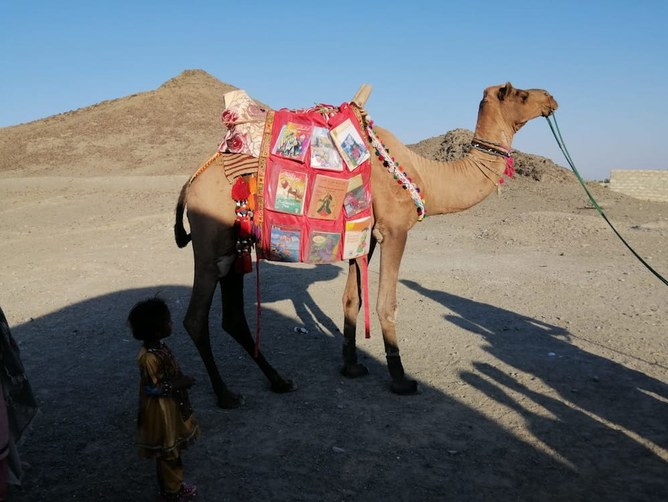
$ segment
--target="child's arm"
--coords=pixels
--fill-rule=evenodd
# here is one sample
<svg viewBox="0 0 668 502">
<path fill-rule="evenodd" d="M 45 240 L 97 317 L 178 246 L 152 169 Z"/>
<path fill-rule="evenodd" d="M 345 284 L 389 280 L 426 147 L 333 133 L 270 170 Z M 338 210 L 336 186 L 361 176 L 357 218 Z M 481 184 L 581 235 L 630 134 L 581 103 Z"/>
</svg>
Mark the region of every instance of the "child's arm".
<svg viewBox="0 0 668 502">
<path fill-rule="evenodd" d="M 173 397 L 175 391 L 191 388 L 195 380 L 191 377 L 183 374 L 179 371 L 176 377 L 165 379 L 165 369 L 161 358 L 147 351 L 140 359 L 139 363 L 142 374 L 143 389 L 146 395 L 152 397 Z"/>
<path fill-rule="evenodd" d="M 186 375 L 182 375 L 171 380 L 161 382 L 157 385 L 145 385 L 144 389 L 145 394 L 152 397 L 172 397 L 174 390 L 188 389 L 194 384 L 195 380 L 194 378 Z"/>
</svg>

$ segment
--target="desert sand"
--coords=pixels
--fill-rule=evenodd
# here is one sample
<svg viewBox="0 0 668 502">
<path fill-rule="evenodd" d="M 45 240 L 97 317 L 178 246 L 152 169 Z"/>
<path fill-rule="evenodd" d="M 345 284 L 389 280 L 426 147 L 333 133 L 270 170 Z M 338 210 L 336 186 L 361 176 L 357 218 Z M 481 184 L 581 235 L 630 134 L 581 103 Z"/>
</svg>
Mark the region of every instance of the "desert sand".
<svg viewBox="0 0 668 502">
<path fill-rule="evenodd" d="M 398 326 L 404 366 L 421 387 L 418 396 L 398 396 L 390 393 L 379 326 L 373 318 L 369 340 L 359 335 L 358 344 L 371 375 L 351 381 L 339 376 L 342 318 L 340 298 L 345 280 L 344 263 L 318 266 L 260 262 L 262 350 L 282 375 L 298 383 L 294 393 L 275 395 L 253 362 L 220 328 L 220 306 L 215 302 L 211 320 L 214 348 L 224 380 L 246 400 L 239 410 L 219 410 L 198 354 L 179 322 L 186 309 L 192 277 L 192 250 L 176 248 L 173 238 L 174 209 L 180 187 L 215 148 L 223 134 L 218 119 L 223 92 L 232 88 L 201 72 L 187 72 L 156 90 L 0 131 L 0 298 L 41 409 L 19 451 L 29 466 L 21 489 L 13 489 L 11 501 L 24 502 L 51 500 L 108 501 L 155 500 L 154 465 L 138 457 L 134 445 L 138 377 L 135 359 L 139 347 L 124 322 L 135 301 L 158 294 L 169 302 L 177 327 L 168 341 L 185 371 L 198 379 L 190 395 L 204 433 L 184 455 L 187 478 L 198 484 L 201 501 L 489 501 L 668 501 L 668 288 L 639 262 L 598 215 L 572 173 L 538 158 L 500 192 L 467 212 L 427 218 L 412 230 L 400 275 Z M 590 189 L 617 229 L 642 258 L 665 277 L 668 273 L 668 204 L 632 199 L 590 182 Z M 256 267 L 246 280 L 247 315 L 253 328 L 256 323 Z M 438 156 L 444 137 L 414 147 L 424 154 Z M 375 293 L 377 262 L 371 263 L 370 292 Z"/>
</svg>

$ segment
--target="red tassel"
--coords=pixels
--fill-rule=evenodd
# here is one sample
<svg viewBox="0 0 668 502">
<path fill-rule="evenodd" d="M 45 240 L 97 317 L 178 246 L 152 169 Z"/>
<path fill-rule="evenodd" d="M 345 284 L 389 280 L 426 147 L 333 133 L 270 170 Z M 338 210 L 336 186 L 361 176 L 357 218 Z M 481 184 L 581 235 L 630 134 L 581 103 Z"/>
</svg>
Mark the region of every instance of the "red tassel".
<svg viewBox="0 0 668 502">
<path fill-rule="evenodd" d="M 252 224 L 250 220 L 246 219 L 240 219 L 236 221 L 238 221 L 239 225 L 239 238 L 244 239 L 249 238 L 252 234 Z"/>
<path fill-rule="evenodd" d="M 252 270 L 252 259 L 249 251 L 243 251 L 237 256 L 237 260 L 235 262 L 236 271 L 241 274 L 250 273 Z"/>
<path fill-rule="evenodd" d="M 368 277 L 368 259 L 367 255 L 363 255 L 356 260 L 361 269 L 362 293 L 363 297 L 362 300 L 364 309 L 365 331 L 365 338 L 370 338 L 370 313 L 369 300 Z"/>
<path fill-rule="evenodd" d="M 508 157 L 506 160 L 506 167 L 504 171 L 505 176 L 513 177 L 513 176 L 515 172 L 514 165 L 514 161 L 513 157 Z"/>
</svg>

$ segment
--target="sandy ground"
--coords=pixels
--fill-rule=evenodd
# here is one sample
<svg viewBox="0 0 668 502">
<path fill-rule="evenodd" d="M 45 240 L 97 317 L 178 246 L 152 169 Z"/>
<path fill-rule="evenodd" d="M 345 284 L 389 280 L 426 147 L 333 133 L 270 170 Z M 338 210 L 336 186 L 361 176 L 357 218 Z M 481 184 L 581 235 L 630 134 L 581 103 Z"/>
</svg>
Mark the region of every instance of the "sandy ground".
<svg viewBox="0 0 668 502">
<path fill-rule="evenodd" d="M 420 382 L 420 395 L 401 398 L 389 392 L 380 331 L 374 319 L 370 340 L 361 337 L 358 344 L 371 375 L 351 382 L 339 376 L 342 317 L 340 299 L 345 277 L 341 264 L 318 266 L 262 263 L 262 348 L 281 374 L 298 382 L 297 392 L 275 396 L 254 364 L 221 329 L 218 304 L 211 317 L 216 355 L 228 385 L 245 396 L 245 405 L 235 411 L 218 409 L 201 361 L 180 323 L 169 342 L 185 370 L 199 380 L 190 394 L 203 429 L 202 439 L 184 454 L 187 478 L 199 484 L 200 501 L 391 501 L 475 500 L 668 501 L 668 288 L 635 259 L 590 206 L 577 183 L 535 182 L 517 179 L 500 198 L 494 196 L 466 213 L 428 218 L 412 231 L 399 285 L 399 333 L 405 369 Z M 173 210 L 184 176 L 54 177 L 0 177 L 0 301 L 21 348 L 23 360 L 42 409 L 20 450 L 29 467 L 21 489 L 12 491 L 13 502 L 56 500 L 104 501 L 153 500 L 156 492 L 153 464 L 138 457 L 133 446 L 138 375 L 134 360 L 139 347 L 124 324 L 127 312 L 136 301 L 158 293 L 169 302 L 176 320 L 181 321 L 188 301 L 192 274 L 191 250 L 178 250 L 172 239 Z M 665 276 L 668 272 L 668 204 L 642 202 L 600 190 L 595 192 L 612 221 L 643 258 Z M 248 320 L 255 326 L 255 273 L 247 277 Z M 371 292 L 375 293 L 376 269 L 372 263 Z M 294 326 L 305 327 L 308 333 L 294 333 Z"/>
</svg>

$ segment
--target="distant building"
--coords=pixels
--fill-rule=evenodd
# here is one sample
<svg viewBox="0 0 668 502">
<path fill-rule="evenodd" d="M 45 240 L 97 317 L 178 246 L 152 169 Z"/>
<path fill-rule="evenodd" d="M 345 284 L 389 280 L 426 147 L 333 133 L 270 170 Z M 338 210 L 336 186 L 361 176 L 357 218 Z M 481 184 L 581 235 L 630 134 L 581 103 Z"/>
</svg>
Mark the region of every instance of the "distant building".
<svg viewBox="0 0 668 502">
<path fill-rule="evenodd" d="M 644 200 L 664 202 L 668 202 L 668 170 L 630 170 L 612 169 L 609 184 L 610 190 Z"/>
</svg>

